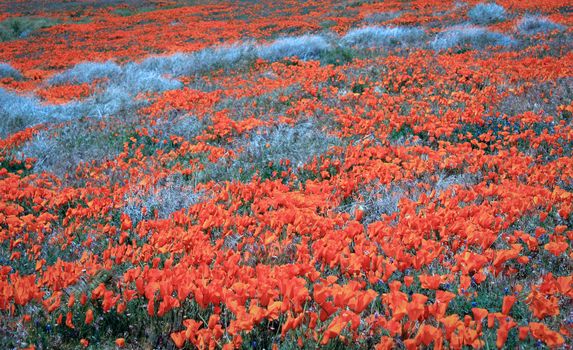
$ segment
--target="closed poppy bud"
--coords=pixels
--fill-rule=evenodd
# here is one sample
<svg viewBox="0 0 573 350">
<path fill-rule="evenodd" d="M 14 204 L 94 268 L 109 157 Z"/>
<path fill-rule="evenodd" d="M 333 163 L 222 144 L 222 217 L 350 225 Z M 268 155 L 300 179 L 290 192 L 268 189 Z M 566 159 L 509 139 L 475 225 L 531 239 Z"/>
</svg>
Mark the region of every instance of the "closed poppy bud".
<svg viewBox="0 0 573 350">
<path fill-rule="evenodd" d="M 486 278 L 486 275 L 480 271 L 473 276 L 474 280 L 477 284 L 481 284 Z"/>
<path fill-rule="evenodd" d="M 414 278 L 411 276 L 405 276 L 404 279 L 404 284 L 407 286 L 405 287 L 410 287 L 413 282 Z"/>
<path fill-rule="evenodd" d="M 124 302 L 120 303 L 118 303 L 117 308 L 117 313 L 122 314 L 123 314 L 126 309 L 126 303 Z"/>
<path fill-rule="evenodd" d="M 488 316 L 488 311 L 487 309 L 477 308 L 472 308 L 472 312 L 474 316 L 474 318 L 477 322 L 481 323 L 482 320 L 487 316 Z"/>
<path fill-rule="evenodd" d="M 416 339 L 408 339 L 403 342 L 407 350 L 413 350 L 417 349 Z"/>
<path fill-rule="evenodd" d="M 150 316 L 154 316 L 155 312 L 154 300 L 149 300 L 148 303 L 147 307 L 147 311 L 149 315 Z"/>
<path fill-rule="evenodd" d="M 472 322 L 472 317 L 469 315 L 465 315 L 464 318 L 464 323 L 465 327 L 469 327 L 471 320 Z"/>
<path fill-rule="evenodd" d="M 495 315 L 491 314 L 489 314 L 488 317 L 487 321 L 488 323 L 488 328 L 493 328 L 495 324 Z"/>
<path fill-rule="evenodd" d="M 519 340 L 523 341 L 524 340 L 528 337 L 529 332 L 529 328 L 525 326 L 526 327 L 519 327 Z"/>
<path fill-rule="evenodd" d="M 355 211 L 355 217 L 356 221 L 361 221 L 363 218 L 364 211 L 360 208 L 357 208 Z"/>
<path fill-rule="evenodd" d="M 67 303 L 68 307 L 68 308 L 72 308 L 75 303 L 75 295 L 73 294 L 71 294 L 70 298 L 69 296 L 68 305 Z"/>
<path fill-rule="evenodd" d="M 125 214 L 122 214 L 121 219 L 121 230 L 128 230 L 132 228 L 132 222 L 129 216 Z"/>
<path fill-rule="evenodd" d="M 213 330 L 218 323 L 220 319 L 220 316 L 218 315 L 212 314 L 214 315 L 211 315 L 208 321 L 208 328 Z"/>
<path fill-rule="evenodd" d="M 93 310 L 92 309 L 88 309 L 86 313 L 85 320 L 85 324 L 88 325 L 92 323 L 94 318 L 93 314 Z"/>
<path fill-rule="evenodd" d="M 516 301 L 516 297 L 514 296 L 504 296 L 503 300 L 502 311 L 502 312 L 504 315 L 508 315 L 513 305 Z"/>
<path fill-rule="evenodd" d="M 87 295 L 84 293 L 83 292 L 80 298 L 80 303 L 82 306 L 86 304 L 87 300 Z"/>
<path fill-rule="evenodd" d="M 232 340 L 233 344 L 236 348 L 238 348 L 242 345 L 243 341 L 242 336 L 240 335 L 235 335 Z"/>
<path fill-rule="evenodd" d="M 35 269 L 37 271 L 41 270 L 43 265 L 45 264 L 45 260 L 43 259 L 41 260 L 39 260 L 36 262 Z"/>
</svg>

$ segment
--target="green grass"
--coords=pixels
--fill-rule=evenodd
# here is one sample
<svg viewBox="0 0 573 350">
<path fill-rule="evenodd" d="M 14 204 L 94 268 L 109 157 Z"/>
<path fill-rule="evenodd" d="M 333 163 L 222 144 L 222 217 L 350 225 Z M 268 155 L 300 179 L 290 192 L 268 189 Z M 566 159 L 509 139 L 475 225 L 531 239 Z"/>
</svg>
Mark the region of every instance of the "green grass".
<svg viewBox="0 0 573 350">
<path fill-rule="evenodd" d="M 118 8 L 112 11 L 112 14 L 124 17 L 127 17 L 143 13 L 155 11 L 156 9 L 157 8 L 153 7 L 145 6 L 147 7 L 135 8 Z"/>
<path fill-rule="evenodd" d="M 337 47 L 327 51 L 321 55 L 320 60 L 323 65 L 329 65 L 331 64 L 336 66 L 340 66 L 353 61 L 356 54 L 351 48 L 337 46 Z"/>
<path fill-rule="evenodd" d="M 55 19 L 39 17 L 12 17 L 0 22 L 0 42 L 14 40 L 25 37 L 34 32 L 41 29 L 51 27 L 59 22 Z"/>
</svg>

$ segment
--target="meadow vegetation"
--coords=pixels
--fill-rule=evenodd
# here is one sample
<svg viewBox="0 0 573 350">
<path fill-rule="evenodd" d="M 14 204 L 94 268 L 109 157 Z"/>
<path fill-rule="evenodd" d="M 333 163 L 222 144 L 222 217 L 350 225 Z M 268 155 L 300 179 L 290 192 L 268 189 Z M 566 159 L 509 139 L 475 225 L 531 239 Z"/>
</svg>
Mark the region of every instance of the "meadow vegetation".
<svg viewBox="0 0 573 350">
<path fill-rule="evenodd" d="M 0 239 L 0 344 L 7 349 L 176 349 L 502 349 L 566 349 L 573 341 L 573 94 L 572 11 L 560 1 L 344 1 L 160 1 L 107 1 L 0 2 Z"/>
</svg>

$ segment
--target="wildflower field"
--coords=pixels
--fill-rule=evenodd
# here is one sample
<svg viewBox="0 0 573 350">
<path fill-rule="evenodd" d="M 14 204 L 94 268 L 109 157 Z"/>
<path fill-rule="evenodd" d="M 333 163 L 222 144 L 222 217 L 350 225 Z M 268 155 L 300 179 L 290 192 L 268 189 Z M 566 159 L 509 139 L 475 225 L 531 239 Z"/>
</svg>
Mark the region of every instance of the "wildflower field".
<svg viewBox="0 0 573 350">
<path fill-rule="evenodd" d="M 297 0 L 275 1 L 157 0 L 0 1 L 0 349 L 495 349 L 572 349 L 573 333 L 573 2 L 560 0 L 498 0 L 494 2 L 438 0 L 337 1 Z"/>
</svg>

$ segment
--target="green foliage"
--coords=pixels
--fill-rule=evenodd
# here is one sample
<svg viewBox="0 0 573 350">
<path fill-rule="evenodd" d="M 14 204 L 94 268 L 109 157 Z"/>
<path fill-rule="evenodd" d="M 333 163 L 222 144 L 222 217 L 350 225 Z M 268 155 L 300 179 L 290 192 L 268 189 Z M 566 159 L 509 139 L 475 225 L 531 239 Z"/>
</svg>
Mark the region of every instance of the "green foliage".
<svg viewBox="0 0 573 350">
<path fill-rule="evenodd" d="M 403 124 L 398 130 L 392 130 L 392 131 L 389 136 L 389 140 L 393 141 L 397 141 L 403 138 L 406 138 L 414 134 L 414 132 L 411 126 L 407 124 Z"/>
<path fill-rule="evenodd" d="M 49 18 L 35 17 L 12 17 L 0 22 L 0 41 L 8 41 L 20 38 L 25 37 L 31 33 L 44 28 L 50 27 L 58 23 L 58 21 Z"/>
<path fill-rule="evenodd" d="M 123 7 L 117 8 L 111 12 L 113 13 L 111 14 L 117 15 L 123 17 L 127 17 L 143 13 L 150 12 L 157 10 L 158 9 L 153 6 L 140 6 L 136 7 Z M 168 6 L 165 8 L 173 8 L 173 6 Z"/>
<path fill-rule="evenodd" d="M 337 22 L 333 20 L 327 20 L 320 22 L 320 26 L 325 29 L 331 28 L 337 24 Z"/>
<path fill-rule="evenodd" d="M 356 82 L 358 83 L 354 83 L 352 87 L 352 92 L 358 94 L 362 94 L 368 86 L 368 84 L 362 83 Z"/>
<path fill-rule="evenodd" d="M 7 158 L 0 160 L 0 169 L 5 169 L 10 173 L 19 173 L 21 177 L 24 177 L 30 174 L 29 170 L 25 168 L 25 162 L 19 160 L 13 159 L 5 159 Z"/>
<path fill-rule="evenodd" d="M 337 46 L 332 49 L 325 52 L 321 55 L 320 60 L 322 64 L 327 65 L 331 64 L 337 66 L 343 65 L 352 61 L 355 55 L 355 54 L 351 48 L 339 46 Z"/>
</svg>

